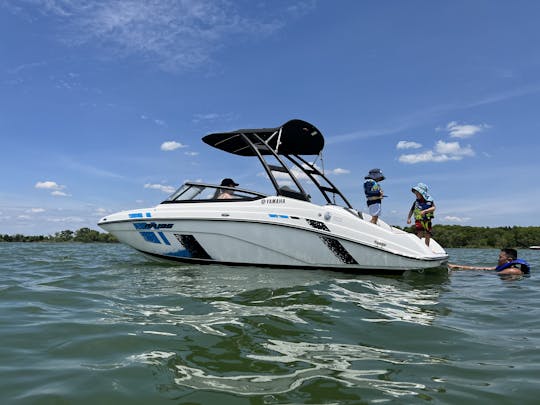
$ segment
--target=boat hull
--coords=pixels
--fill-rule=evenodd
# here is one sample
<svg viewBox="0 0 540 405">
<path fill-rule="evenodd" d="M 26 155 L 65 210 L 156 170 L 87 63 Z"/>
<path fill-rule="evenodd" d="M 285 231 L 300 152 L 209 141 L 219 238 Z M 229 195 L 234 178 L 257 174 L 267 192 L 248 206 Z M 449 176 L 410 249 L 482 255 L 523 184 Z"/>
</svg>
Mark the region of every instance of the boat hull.
<svg viewBox="0 0 540 405">
<path fill-rule="evenodd" d="M 314 221 L 316 226 L 299 226 L 285 222 L 221 218 L 207 219 L 181 219 L 163 218 L 158 221 L 123 221 L 100 223 L 100 226 L 117 237 L 120 241 L 155 258 L 178 262 L 207 263 L 217 263 L 229 265 L 244 265 L 341 270 L 352 271 L 367 271 L 402 272 L 406 270 L 423 270 L 445 266 L 448 257 L 439 245 L 442 254 L 427 253 L 422 255 L 405 254 L 389 251 L 383 238 L 379 237 L 379 244 L 358 243 L 354 235 L 338 234 L 325 226 L 319 226 L 323 222 Z M 423 243 L 413 235 L 406 234 L 410 238 L 415 238 L 410 242 Z"/>
</svg>

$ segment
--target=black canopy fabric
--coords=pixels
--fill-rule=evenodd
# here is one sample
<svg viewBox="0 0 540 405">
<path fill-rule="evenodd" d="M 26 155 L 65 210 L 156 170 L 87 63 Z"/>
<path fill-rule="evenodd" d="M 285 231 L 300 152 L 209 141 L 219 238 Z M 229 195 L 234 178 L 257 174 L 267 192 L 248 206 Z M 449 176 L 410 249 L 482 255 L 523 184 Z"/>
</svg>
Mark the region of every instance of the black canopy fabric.
<svg viewBox="0 0 540 405">
<path fill-rule="evenodd" d="M 245 156 L 255 156 L 256 154 L 252 148 L 248 143 L 252 143 L 261 155 L 268 155 L 272 154 L 258 138 L 262 139 L 276 154 L 283 155 L 318 155 L 324 146 L 324 138 L 320 131 L 314 126 L 304 121 L 295 119 L 287 122 L 280 127 L 274 128 L 246 129 L 241 129 L 230 132 L 209 134 L 201 139 L 209 145 L 224 151 L 238 155 Z M 278 133 L 281 129 L 281 135 Z"/>
</svg>

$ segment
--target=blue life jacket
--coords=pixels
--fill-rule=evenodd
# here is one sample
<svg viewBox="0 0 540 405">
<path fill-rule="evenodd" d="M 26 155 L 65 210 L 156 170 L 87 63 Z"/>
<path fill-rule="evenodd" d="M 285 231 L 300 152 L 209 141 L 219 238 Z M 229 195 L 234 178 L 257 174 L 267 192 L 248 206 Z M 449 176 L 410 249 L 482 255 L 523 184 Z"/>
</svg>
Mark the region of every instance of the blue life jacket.
<svg viewBox="0 0 540 405">
<path fill-rule="evenodd" d="M 432 207 L 434 203 L 432 200 L 430 201 L 416 199 L 414 203 L 413 202 L 412 210 L 414 214 L 415 220 L 425 221 L 430 220 L 434 218 L 434 216 L 433 212 L 430 212 L 426 214 L 420 214 L 421 211 L 428 209 Z"/>
<path fill-rule="evenodd" d="M 499 266 L 494 269 L 498 272 L 499 272 L 510 267 L 515 264 L 516 264 L 520 265 L 521 271 L 525 274 L 530 274 L 530 265 L 524 260 L 520 259 L 516 259 L 514 260 Z"/>
<path fill-rule="evenodd" d="M 376 203 L 380 203 L 382 200 L 382 198 L 379 184 L 374 180 L 370 179 L 369 179 L 365 181 L 364 186 L 364 190 L 366 197 L 368 206 Z"/>
</svg>

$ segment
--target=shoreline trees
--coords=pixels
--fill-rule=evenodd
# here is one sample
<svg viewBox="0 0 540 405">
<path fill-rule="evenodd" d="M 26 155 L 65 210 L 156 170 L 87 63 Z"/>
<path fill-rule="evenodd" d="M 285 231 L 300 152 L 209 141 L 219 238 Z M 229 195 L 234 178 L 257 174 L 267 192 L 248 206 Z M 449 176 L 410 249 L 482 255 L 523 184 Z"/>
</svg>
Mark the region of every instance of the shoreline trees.
<svg viewBox="0 0 540 405">
<path fill-rule="evenodd" d="M 540 227 L 520 227 L 516 226 L 496 227 L 481 227 L 454 225 L 433 225 L 433 237 L 439 244 L 445 248 L 505 248 L 505 247 L 521 249 L 536 245 L 540 245 Z M 408 232 L 413 232 L 411 228 L 401 228 Z"/>
<path fill-rule="evenodd" d="M 511 247 L 520 249 L 540 244 L 540 227 L 480 227 L 453 225 L 434 225 L 433 230 L 433 237 L 443 248 L 496 248 Z M 82 228 L 76 231 L 66 230 L 57 232 L 53 235 L 40 235 L 26 236 L 21 234 L 11 235 L 0 235 L 0 242 L 76 242 L 89 243 L 93 242 L 106 243 L 117 243 L 118 241 L 112 234 L 99 232 L 88 228 Z M 413 228 L 400 228 L 411 233 Z"/>
<path fill-rule="evenodd" d="M 0 242 L 75 242 L 90 243 L 94 242 L 103 243 L 117 243 L 118 241 L 112 234 L 99 232 L 86 227 L 84 227 L 76 231 L 68 230 L 57 232 L 53 235 L 24 235 L 20 234 L 10 235 L 5 234 L 0 236 Z"/>
</svg>

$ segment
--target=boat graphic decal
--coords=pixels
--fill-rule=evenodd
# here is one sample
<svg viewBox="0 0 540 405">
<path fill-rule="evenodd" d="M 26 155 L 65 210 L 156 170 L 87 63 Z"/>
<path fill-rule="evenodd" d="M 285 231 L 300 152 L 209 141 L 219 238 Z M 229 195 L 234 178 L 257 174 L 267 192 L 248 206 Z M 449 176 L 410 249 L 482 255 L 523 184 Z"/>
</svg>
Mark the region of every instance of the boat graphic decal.
<svg viewBox="0 0 540 405">
<path fill-rule="evenodd" d="M 157 232 L 158 234 L 166 245 L 170 245 L 170 244 L 169 240 L 168 240 L 163 232 Z"/>
<path fill-rule="evenodd" d="M 281 218 L 288 219 L 289 217 L 288 215 L 276 214 L 269 214 L 267 215 L 271 218 Z"/>
<path fill-rule="evenodd" d="M 161 243 L 157 236 L 154 232 L 148 232 L 144 231 L 146 232 L 139 232 L 139 233 L 143 238 L 146 241 L 152 243 L 161 244 Z"/>
<path fill-rule="evenodd" d="M 186 249 L 182 249 L 175 251 L 166 253 L 165 256 L 165 257 L 169 257 L 188 258 L 192 258 L 191 253 Z"/>
<path fill-rule="evenodd" d="M 151 223 L 145 222 L 138 222 L 133 224 L 136 229 L 169 229 L 173 228 L 174 224 L 170 223 L 163 223 L 149 222 Z"/>
<path fill-rule="evenodd" d="M 341 243 L 340 241 L 334 238 L 329 237 L 320 235 L 320 237 L 326 245 L 332 252 L 337 257 L 345 264 L 359 264 L 346 249 Z"/>
<path fill-rule="evenodd" d="M 179 243 L 186 249 L 186 256 L 182 257 L 187 257 L 199 259 L 212 259 L 205 250 L 196 239 L 193 235 L 174 234 Z"/>
<path fill-rule="evenodd" d="M 130 219 L 139 218 L 148 217 L 146 218 L 151 218 L 151 216 L 152 216 L 150 212 L 146 212 L 145 214 L 138 212 L 140 213 L 129 213 L 128 216 Z"/>
<path fill-rule="evenodd" d="M 157 224 L 154 222 L 149 223 L 143 222 L 132 223 L 135 229 L 139 230 L 139 233 L 144 240 L 151 243 L 170 245 L 169 241 L 163 232 L 159 231 L 156 233 L 151 231 L 151 229 L 169 229 L 173 227 L 173 224 Z"/>
<path fill-rule="evenodd" d="M 308 219 L 306 219 L 306 220 L 310 226 L 311 226 L 314 228 L 330 232 L 330 229 L 323 223 L 319 221 Z"/>
</svg>

